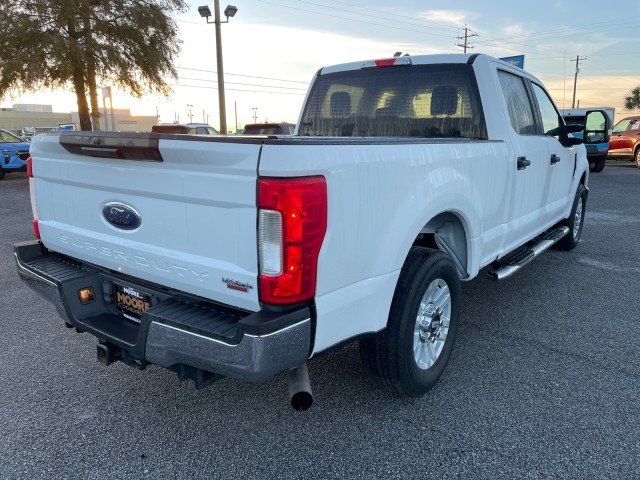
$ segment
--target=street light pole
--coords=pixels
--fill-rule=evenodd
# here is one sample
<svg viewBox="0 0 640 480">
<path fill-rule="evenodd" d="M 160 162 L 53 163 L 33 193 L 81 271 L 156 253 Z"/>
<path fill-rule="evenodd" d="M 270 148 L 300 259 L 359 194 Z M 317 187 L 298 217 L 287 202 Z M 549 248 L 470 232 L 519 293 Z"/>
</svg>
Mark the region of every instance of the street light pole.
<svg viewBox="0 0 640 480">
<path fill-rule="evenodd" d="M 223 135 L 227 133 L 226 111 L 225 98 L 224 82 L 223 61 L 221 39 L 221 23 L 229 23 L 229 17 L 233 17 L 237 12 L 237 7 L 229 4 L 224 11 L 227 21 L 220 21 L 220 13 L 219 0 L 214 0 L 214 22 L 210 22 L 209 19 L 211 12 L 208 6 L 199 6 L 198 10 L 201 17 L 206 17 L 207 23 L 214 23 L 216 32 L 216 48 L 217 66 L 218 88 L 220 123 L 220 131 Z"/>
<path fill-rule="evenodd" d="M 225 96 L 224 83 L 223 63 L 221 39 L 221 26 L 220 17 L 219 0 L 214 0 L 214 7 L 216 38 L 217 69 L 218 83 L 219 110 L 220 116 L 220 131 L 223 135 L 227 133 Z"/>
</svg>

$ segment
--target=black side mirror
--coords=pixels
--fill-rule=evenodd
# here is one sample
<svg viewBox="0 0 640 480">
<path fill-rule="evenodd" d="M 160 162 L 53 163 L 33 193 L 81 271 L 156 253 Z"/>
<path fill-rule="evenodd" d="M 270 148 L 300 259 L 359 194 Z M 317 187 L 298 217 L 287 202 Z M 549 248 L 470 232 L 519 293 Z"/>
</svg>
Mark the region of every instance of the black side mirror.
<svg viewBox="0 0 640 480">
<path fill-rule="evenodd" d="M 584 125 L 578 124 L 572 124 L 566 125 L 565 123 L 564 128 L 563 136 L 561 134 L 562 144 L 567 147 L 577 145 L 584 143 L 583 138 L 584 129 Z"/>
</svg>

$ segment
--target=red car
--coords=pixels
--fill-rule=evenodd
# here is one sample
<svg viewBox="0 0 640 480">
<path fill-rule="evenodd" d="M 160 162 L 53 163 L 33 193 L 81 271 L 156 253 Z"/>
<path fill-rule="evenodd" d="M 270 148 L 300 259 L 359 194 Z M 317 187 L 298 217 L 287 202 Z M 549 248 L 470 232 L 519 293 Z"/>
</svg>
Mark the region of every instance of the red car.
<svg viewBox="0 0 640 480">
<path fill-rule="evenodd" d="M 618 122 L 613 128 L 609 143 L 609 158 L 622 159 L 633 159 L 640 169 L 640 116 L 633 116 L 627 117 Z"/>
</svg>

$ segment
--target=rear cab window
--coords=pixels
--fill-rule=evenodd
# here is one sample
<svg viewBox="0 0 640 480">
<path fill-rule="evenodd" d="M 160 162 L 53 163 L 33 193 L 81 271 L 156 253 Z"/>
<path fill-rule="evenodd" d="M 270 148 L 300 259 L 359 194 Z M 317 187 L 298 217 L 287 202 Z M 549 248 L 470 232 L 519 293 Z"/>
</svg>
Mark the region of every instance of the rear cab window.
<svg viewBox="0 0 640 480">
<path fill-rule="evenodd" d="M 488 134 L 472 66 L 464 64 L 440 64 L 436 65 L 410 65 L 370 68 L 325 74 L 316 79 L 304 109 L 298 135 L 322 136 L 389 137 L 420 137 L 427 138 L 452 137 L 486 139 Z"/>
</svg>

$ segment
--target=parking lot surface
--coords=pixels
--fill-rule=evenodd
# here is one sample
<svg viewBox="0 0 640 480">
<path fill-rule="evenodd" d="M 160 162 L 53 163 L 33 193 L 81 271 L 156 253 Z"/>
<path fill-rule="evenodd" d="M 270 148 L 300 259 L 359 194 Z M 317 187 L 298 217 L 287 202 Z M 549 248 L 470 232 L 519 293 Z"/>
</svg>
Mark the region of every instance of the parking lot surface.
<svg viewBox="0 0 640 480">
<path fill-rule="evenodd" d="M 106 368 L 96 361 L 95 338 L 67 329 L 52 307 L 34 294 L 18 279 L 12 254 L 14 242 L 33 239 L 27 179 L 23 174 L 9 175 L 0 184 L 0 479 L 211 478 L 559 478 L 637 479 L 640 472 L 640 170 L 630 164 L 608 165 L 602 173 L 591 175 L 585 227 L 580 245 L 573 252 L 548 251 L 512 278 L 497 284 L 483 273 L 463 286 L 462 322 L 451 361 L 438 385 L 424 397 L 406 400 L 372 385 L 363 377 L 355 343 L 308 362 L 316 402 L 307 413 L 294 412 L 288 404 L 286 376 L 258 385 L 225 379 L 203 390 L 196 390 L 190 382 L 180 383 L 174 374 L 153 366 L 142 372 L 118 363 Z"/>
</svg>

